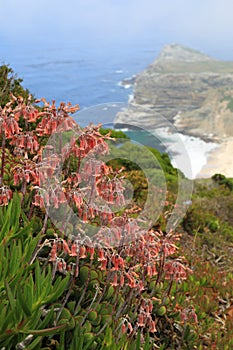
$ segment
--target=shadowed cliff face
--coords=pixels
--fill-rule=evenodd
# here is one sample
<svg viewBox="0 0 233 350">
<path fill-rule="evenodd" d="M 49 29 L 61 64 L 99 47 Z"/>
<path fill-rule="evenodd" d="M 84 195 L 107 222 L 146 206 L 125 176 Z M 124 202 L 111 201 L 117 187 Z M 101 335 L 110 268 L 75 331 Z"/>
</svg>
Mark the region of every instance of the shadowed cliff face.
<svg viewBox="0 0 233 350">
<path fill-rule="evenodd" d="M 233 62 L 224 62 L 216 60 L 197 51 L 177 45 L 167 45 L 162 51 L 154 63 L 149 66 L 145 71 L 137 75 L 134 84 L 134 99 L 130 102 L 128 107 L 125 111 L 118 114 L 116 120 L 117 124 L 132 123 L 142 127 L 153 128 L 164 126 L 164 118 L 168 119 L 179 131 L 189 135 L 198 136 L 204 139 L 219 141 L 226 137 L 233 136 Z"/>
</svg>

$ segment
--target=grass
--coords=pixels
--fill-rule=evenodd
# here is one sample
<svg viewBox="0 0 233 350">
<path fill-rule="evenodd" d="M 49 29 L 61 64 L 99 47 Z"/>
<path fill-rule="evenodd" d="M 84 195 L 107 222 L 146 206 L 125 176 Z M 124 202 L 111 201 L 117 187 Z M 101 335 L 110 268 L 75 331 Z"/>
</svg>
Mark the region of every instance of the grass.
<svg viewBox="0 0 233 350">
<path fill-rule="evenodd" d="M 224 61 L 226 62 L 211 60 L 210 61 L 188 62 L 183 62 L 173 61 L 171 64 L 163 63 L 161 71 L 161 66 L 159 67 L 158 72 L 162 74 L 174 73 L 178 74 L 179 73 L 205 73 L 226 74 L 233 74 L 233 62 L 229 61 Z M 152 65 L 154 66 L 150 68 L 155 72 L 157 71 L 156 66 L 157 65 Z"/>
</svg>

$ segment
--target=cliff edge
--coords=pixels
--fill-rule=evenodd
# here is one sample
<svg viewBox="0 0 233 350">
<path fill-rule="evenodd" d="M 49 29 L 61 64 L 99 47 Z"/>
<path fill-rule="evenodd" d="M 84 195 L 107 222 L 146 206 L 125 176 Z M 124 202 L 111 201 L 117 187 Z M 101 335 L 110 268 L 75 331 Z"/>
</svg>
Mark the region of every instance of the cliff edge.
<svg viewBox="0 0 233 350">
<path fill-rule="evenodd" d="M 172 44 L 164 47 L 157 58 L 147 69 L 136 76 L 134 84 L 134 97 L 129 103 L 128 108 L 118 114 L 115 121 L 116 125 L 120 126 L 124 126 L 131 123 L 140 127 L 155 128 L 161 127 L 165 125 L 165 120 L 171 122 L 177 129 L 180 133 L 199 137 L 206 140 L 219 142 L 233 135 L 233 62 L 227 61 L 220 61 L 203 54 L 202 53 L 177 44 Z"/>
</svg>

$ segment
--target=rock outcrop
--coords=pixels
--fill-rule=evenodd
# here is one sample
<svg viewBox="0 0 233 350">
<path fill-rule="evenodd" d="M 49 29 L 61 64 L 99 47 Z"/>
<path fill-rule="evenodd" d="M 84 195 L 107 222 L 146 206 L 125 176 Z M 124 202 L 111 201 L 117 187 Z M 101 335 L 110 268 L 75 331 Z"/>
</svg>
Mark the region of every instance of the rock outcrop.
<svg viewBox="0 0 233 350">
<path fill-rule="evenodd" d="M 118 126 L 124 126 L 131 123 L 140 127 L 155 128 L 161 127 L 167 125 L 166 120 L 173 124 L 179 131 L 185 134 L 199 137 L 207 140 L 218 141 L 233 135 L 233 62 L 221 61 L 214 59 L 199 52 L 179 45 L 173 44 L 164 47 L 156 60 L 144 71 L 136 76 L 134 83 L 134 97 L 129 104 L 128 108 L 118 114 L 115 121 Z"/>
</svg>

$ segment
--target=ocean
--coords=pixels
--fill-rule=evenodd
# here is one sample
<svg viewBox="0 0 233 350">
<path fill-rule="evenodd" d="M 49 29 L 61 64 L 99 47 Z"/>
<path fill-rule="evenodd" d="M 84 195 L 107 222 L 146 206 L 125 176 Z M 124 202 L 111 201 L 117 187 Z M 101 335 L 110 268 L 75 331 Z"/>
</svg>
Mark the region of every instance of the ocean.
<svg viewBox="0 0 233 350">
<path fill-rule="evenodd" d="M 113 127 L 113 123 L 116 113 L 127 106 L 128 101 L 133 95 L 133 87 L 129 84 L 124 85 L 120 82 L 139 73 L 152 63 L 165 43 L 153 43 L 149 41 L 138 42 L 130 44 L 123 44 L 119 47 L 115 45 L 98 46 L 97 43 L 59 44 L 48 44 L 31 46 L 27 44 L 23 45 L 16 42 L 2 42 L 0 50 L 0 64 L 10 64 L 17 76 L 23 79 L 22 85 L 30 91 L 37 98 L 43 97 L 50 101 L 54 99 L 58 103 L 62 101 L 74 104 L 79 103 L 80 111 L 75 114 L 74 119 L 83 127 L 91 122 L 95 124 L 102 123 L 104 127 Z M 173 135 L 163 129 L 158 131 L 160 137 L 156 137 L 156 133 L 150 133 L 142 131 L 126 131 L 131 138 L 139 143 L 153 147 L 168 153 L 174 166 L 178 167 L 190 178 L 195 178 L 205 164 L 208 153 L 217 146 L 212 143 L 207 143 L 200 139 L 179 134 Z M 182 143 L 184 152 L 191 160 L 191 170 L 187 169 L 182 158 L 182 152 L 177 151 L 177 137 Z"/>
<path fill-rule="evenodd" d="M 43 97 L 49 100 L 55 99 L 57 102 L 64 101 L 69 101 L 74 104 L 78 103 L 82 111 L 86 108 L 105 103 L 116 102 L 126 103 L 132 91 L 129 86 L 121 87 L 121 81 L 134 75 L 140 72 L 153 62 L 158 54 L 163 45 L 162 43 L 154 47 L 149 43 L 144 42 L 130 45 L 125 44 L 119 47 L 109 45 L 98 47 L 97 44 L 80 43 L 76 44 L 64 44 L 50 45 L 45 43 L 43 46 L 34 44 L 33 48 L 26 45 L 23 47 L 16 43 L 2 42 L 0 49 L 0 63 L 9 64 L 18 76 L 23 79 L 23 86 L 27 88 L 38 98 Z"/>
</svg>

